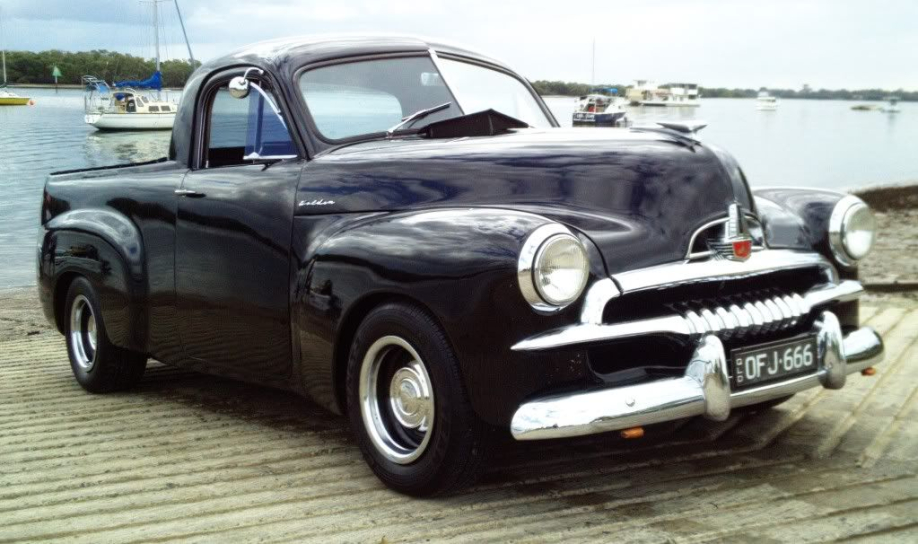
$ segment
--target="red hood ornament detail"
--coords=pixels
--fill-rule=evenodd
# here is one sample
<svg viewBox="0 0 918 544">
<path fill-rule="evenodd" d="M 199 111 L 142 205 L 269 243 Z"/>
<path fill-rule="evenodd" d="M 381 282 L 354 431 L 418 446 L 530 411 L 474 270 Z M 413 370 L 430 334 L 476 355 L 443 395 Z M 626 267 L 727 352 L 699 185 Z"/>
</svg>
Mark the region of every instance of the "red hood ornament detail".
<svg viewBox="0 0 918 544">
<path fill-rule="evenodd" d="M 748 232 L 742 208 L 738 203 L 728 205 L 728 219 L 724 228 L 724 237 L 718 241 L 712 241 L 708 244 L 715 258 L 742 261 L 748 260 L 752 253 L 752 239 Z"/>
</svg>

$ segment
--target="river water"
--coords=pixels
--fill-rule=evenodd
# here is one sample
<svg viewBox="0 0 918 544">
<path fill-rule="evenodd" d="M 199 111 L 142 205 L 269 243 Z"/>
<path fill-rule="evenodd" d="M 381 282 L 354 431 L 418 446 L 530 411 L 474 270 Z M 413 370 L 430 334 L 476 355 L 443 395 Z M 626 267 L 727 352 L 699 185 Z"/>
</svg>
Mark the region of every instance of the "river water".
<svg viewBox="0 0 918 544">
<path fill-rule="evenodd" d="M 784 100 L 775 112 L 756 111 L 754 100 L 728 99 L 708 99 L 698 108 L 633 108 L 628 116 L 638 122 L 660 119 L 698 119 L 710 123 L 700 134 L 701 139 L 720 145 L 735 154 L 753 186 L 794 185 L 837 189 L 918 180 L 918 104 L 900 104 L 902 112 L 894 115 L 874 111 L 860 112 L 850 110 L 851 102 Z M 12 89 L 20 95 L 34 97 L 35 107 L 0 107 L 0 288 L 32 285 L 35 281 L 35 260 L 41 190 L 47 174 L 53 171 L 148 160 L 167 155 L 170 132 L 124 133 L 100 133 L 83 123 L 83 97 L 79 90 Z M 569 126 L 576 99 L 550 96 L 546 99 L 561 125 Z"/>
</svg>

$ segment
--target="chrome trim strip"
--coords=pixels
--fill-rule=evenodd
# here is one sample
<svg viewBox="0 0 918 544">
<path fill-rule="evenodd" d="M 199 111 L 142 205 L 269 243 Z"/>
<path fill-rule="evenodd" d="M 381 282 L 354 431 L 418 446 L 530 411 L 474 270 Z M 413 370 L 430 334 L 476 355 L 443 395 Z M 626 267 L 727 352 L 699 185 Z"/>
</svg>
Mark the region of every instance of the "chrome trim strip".
<svg viewBox="0 0 918 544">
<path fill-rule="evenodd" d="M 622 295 L 646 290 L 661 289 L 692 283 L 741 279 L 782 270 L 818 267 L 827 272 L 826 280 L 833 283 L 837 282 L 837 274 L 829 261 L 817 253 L 773 249 L 773 250 L 754 252 L 747 261 L 712 260 L 697 262 L 681 262 L 661 265 L 619 273 L 612 276 L 620 288 Z"/>
<path fill-rule="evenodd" d="M 611 278 L 605 278 L 595 282 L 587 291 L 581 313 L 581 322 L 587 324 L 593 324 L 597 325 L 602 324 L 604 309 L 609 300 L 620 296 L 620 291 Z"/>
<path fill-rule="evenodd" d="M 831 262 L 820 255 L 810 252 L 772 249 L 754 252 L 746 262 L 714 260 L 696 262 L 682 261 L 623 272 L 598 281 L 587 288 L 588 296 L 581 312 L 581 323 L 602 324 L 602 316 L 606 305 L 610 300 L 632 292 L 671 287 L 691 283 L 739 279 L 783 270 L 816 267 L 822 269 L 827 283 L 838 283 L 838 274 Z"/>
<path fill-rule="evenodd" d="M 573 325 L 553 330 L 523 340 L 510 347 L 514 351 L 535 351 L 552 349 L 581 344 L 630 338 L 648 335 L 659 335 L 674 336 L 689 340 L 705 334 L 720 333 L 727 338 L 737 335 L 742 336 L 748 327 L 752 333 L 775 331 L 792 326 L 800 317 L 809 313 L 811 309 L 832 302 L 842 302 L 856 299 L 864 293 L 864 287 L 857 281 L 845 280 L 839 284 L 816 287 L 803 295 L 796 294 L 769 299 L 745 302 L 744 307 L 729 311 L 723 307 L 704 308 L 699 311 L 688 310 L 683 313 L 620 323 L 604 324 L 599 313 L 599 321 Z M 598 292 L 594 298 L 601 298 Z M 795 304 L 788 304 L 787 300 Z"/>
<path fill-rule="evenodd" d="M 535 351 L 551 349 L 574 345 L 614 339 L 622 339 L 648 335 L 672 335 L 682 337 L 689 337 L 701 332 L 689 325 L 690 322 L 681 316 L 673 315 L 668 317 L 654 318 L 616 324 L 582 324 L 547 332 L 524 340 L 511 347 L 512 351 Z"/>
<path fill-rule="evenodd" d="M 723 345 L 716 337 L 709 335 L 701 339 L 683 376 L 616 388 L 544 397 L 522 404 L 515 413 L 511 423 L 511 432 L 516 440 L 534 440 L 572 437 L 624 429 L 701 415 L 710 419 L 723 420 L 728 418 L 733 408 L 760 403 L 821 385 L 830 388 L 844 382 L 844 376 L 880 362 L 883 356 L 882 339 L 872 329 L 862 328 L 843 338 L 837 317 L 830 312 L 823 312 L 814 327 L 817 338 L 817 370 L 811 374 L 732 393 L 728 377 L 727 360 Z"/>
</svg>

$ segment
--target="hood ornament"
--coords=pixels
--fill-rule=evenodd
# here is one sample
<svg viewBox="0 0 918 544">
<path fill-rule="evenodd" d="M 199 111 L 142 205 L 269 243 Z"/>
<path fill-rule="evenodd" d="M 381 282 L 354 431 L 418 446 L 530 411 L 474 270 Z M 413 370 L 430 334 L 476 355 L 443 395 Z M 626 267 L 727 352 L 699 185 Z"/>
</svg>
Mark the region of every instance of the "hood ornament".
<svg viewBox="0 0 918 544">
<path fill-rule="evenodd" d="M 748 231 L 742 208 L 738 203 L 728 205 L 728 218 L 724 228 L 724 234 L 722 239 L 709 241 L 708 245 L 715 259 L 725 259 L 735 261 L 746 261 L 752 255 L 752 239 Z"/>
</svg>

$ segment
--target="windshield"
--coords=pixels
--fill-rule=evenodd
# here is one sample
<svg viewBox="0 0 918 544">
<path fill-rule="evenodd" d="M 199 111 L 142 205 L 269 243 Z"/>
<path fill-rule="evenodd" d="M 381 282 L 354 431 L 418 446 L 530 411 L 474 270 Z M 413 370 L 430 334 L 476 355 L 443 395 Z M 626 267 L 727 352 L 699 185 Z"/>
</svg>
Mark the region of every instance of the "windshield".
<svg viewBox="0 0 918 544">
<path fill-rule="evenodd" d="M 316 127 L 324 139 L 338 140 L 383 133 L 416 112 L 449 103 L 446 107 L 415 121 L 410 128 L 419 129 L 434 122 L 492 108 L 538 127 L 550 127 L 551 123 L 528 88 L 515 78 L 502 72 L 458 61 L 440 59 L 443 76 L 429 56 L 358 61 L 321 67 L 306 71 L 300 76 L 300 89 Z"/>
<path fill-rule="evenodd" d="M 519 80 L 504 72 L 469 63 L 447 59 L 440 59 L 439 63 L 442 73 L 466 114 L 492 109 L 525 122 L 534 127 L 543 128 L 552 127 L 551 123 L 529 89 Z"/>
</svg>

